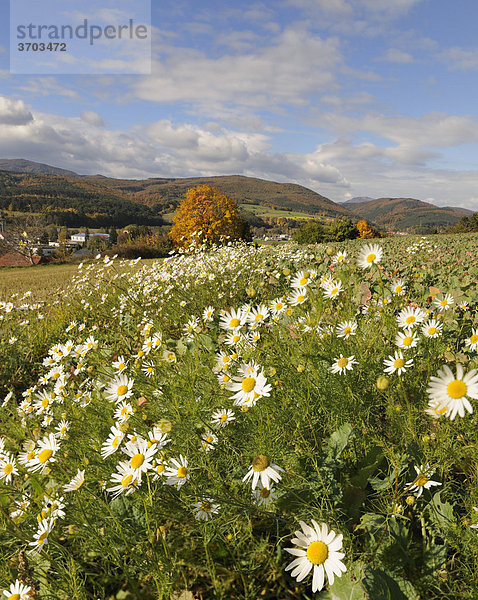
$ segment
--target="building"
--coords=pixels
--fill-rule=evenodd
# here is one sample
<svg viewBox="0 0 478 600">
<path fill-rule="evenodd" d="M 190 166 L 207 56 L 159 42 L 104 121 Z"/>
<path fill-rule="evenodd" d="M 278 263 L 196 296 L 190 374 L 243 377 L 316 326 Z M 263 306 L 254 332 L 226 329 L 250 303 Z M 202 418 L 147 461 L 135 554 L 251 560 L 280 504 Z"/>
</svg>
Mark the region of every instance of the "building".
<svg viewBox="0 0 478 600">
<path fill-rule="evenodd" d="M 86 233 L 77 233 L 79 234 L 74 234 L 70 237 L 72 242 L 85 243 L 86 241 Z M 89 233 L 89 238 L 98 237 L 102 238 L 109 242 L 110 235 L 109 237 L 109 234 L 103 233 L 91 233 L 90 235 Z"/>
</svg>

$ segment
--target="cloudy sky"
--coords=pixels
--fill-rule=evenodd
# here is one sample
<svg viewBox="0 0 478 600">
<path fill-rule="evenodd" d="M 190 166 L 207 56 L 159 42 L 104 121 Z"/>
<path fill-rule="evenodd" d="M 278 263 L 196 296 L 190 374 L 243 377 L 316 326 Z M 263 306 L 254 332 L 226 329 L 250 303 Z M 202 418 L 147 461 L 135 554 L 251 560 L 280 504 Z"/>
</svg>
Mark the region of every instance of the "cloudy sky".
<svg viewBox="0 0 478 600">
<path fill-rule="evenodd" d="M 233 2 L 229 0 L 152 0 L 153 54 L 152 75 L 14 75 L 9 72 L 8 1 L 0 0 L 0 90 L 0 158 L 27 158 L 87 174 L 132 178 L 235 174 L 300 183 L 338 202 L 354 196 L 405 196 L 478 210 L 478 3 L 474 0 L 274 0 Z M 99 0 L 96 5 L 109 5 L 111 0 Z"/>
</svg>

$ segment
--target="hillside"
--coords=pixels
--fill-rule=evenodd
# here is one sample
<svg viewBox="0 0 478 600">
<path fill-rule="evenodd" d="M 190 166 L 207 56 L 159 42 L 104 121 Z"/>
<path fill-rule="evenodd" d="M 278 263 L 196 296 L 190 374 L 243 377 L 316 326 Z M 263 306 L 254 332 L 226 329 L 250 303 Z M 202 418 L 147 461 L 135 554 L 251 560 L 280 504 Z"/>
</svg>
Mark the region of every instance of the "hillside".
<svg viewBox="0 0 478 600">
<path fill-rule="evenodd" d="M 349 209 L 368 221 L 373 223 L 382 228 L 397 231 L 404 231 L 410 228 L 420 227 L 429 228 L 437 227 L 441 229 L 451 226 L 460 220 L 464 215 L 473 213 L 463 208 L 447 207 L 439 207 L 432 204 L 411 198 L 379 198 L 375 200 L 348 205 Z"/>
<path fill-rule="evenodd" d="M 70 177 L 80 177 L 77 173 L 42 163 L 39 163 L 23 159 L 0 159 L 0 170 L 21 173 L 41 174 L 56 175 L 60 175 Z"/>
<path fill-rule="evenodd" d="M 177 179 L 156 178 L 144 180 L 127 180 L 108 178 L 100 176 L 70 177 L 49 174 L 15 173 L 8 171 L 0 171 L 0 210 L 28 211 L 49 213 L 55 223 L 76 227 L 84 225 L 101 227 L 107 225 L 123 226 L 133 223 L 162 224 L 162 215 L 171 215 L 185 196 L 187 189 L 205 183 L 214 185 L 237 201 L 243 211 L 251 215 L 294 216 L 313 216 L 331 218 L 342 216 L 354 217 L 353 213 L 323 196 L 299 185 L 277 183 L 259 179 L 240 176 L 208 177 Z"/>
</svg>

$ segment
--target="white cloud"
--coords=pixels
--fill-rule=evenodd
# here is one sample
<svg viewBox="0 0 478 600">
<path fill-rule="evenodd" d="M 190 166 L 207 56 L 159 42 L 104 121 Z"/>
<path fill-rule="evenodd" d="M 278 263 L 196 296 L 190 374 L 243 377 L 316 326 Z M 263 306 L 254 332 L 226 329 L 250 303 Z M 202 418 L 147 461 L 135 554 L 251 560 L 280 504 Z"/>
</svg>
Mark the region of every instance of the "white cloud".
<svg viewBox="0 0 478 600">
<path fill-rule="evenodd" d="M 301 27 L 289 27 L 276 37 L 270 45 L 247 52 L 222 55 L 218 58 L 210 58 L 200 50 L 164 45 L 158 48 L 159 58 L 155 62 L 151 77 L 139 79 L 133 91 L 139 98 L 161 103 L 174 102 L 198 103 L 204 106 L 214 106 L 226 103 L 273 108 L 285 104 L 293 106 L 303 106 L 309 104 L 308 96 L 322 89 L 333 90 L 336 86 L 336 73 L 342 62 L 338 38 L 324 40 Z"/>
<path fill-rule="evenodd" d="M 473 49 L 471 50 L 458 47 L 450 47 L 436 54 L 437 58 L 448 65 L 451 70 L 474 70 L 478 68 L 478 49 Z"/>
<path fill-rule="evenodd" d="M 100 127 L 104 127 L 106 125 L 105 124 L 102 118 L 97 113 L 93 111 L 86 110 L 81 113 L 80 118 L 87 123 L 94 126 Z"/>
<path fill-rule="evenodd" d="M 34 120 L 31 112 L 25 105 L 22 100 L 15 100 L 5 96 L 0 96 L 0 124 L 8 126 L 20 126 L 28 124 L 30 122 Z"/>
<path fill-rule="evenodd" d="M 408 64 L 414 62 L 414 58 L 410 53 L 394 48 L 390 48 L 382 57 L 377 59 L 382 61 L 403 64 Z"/>
</svg>

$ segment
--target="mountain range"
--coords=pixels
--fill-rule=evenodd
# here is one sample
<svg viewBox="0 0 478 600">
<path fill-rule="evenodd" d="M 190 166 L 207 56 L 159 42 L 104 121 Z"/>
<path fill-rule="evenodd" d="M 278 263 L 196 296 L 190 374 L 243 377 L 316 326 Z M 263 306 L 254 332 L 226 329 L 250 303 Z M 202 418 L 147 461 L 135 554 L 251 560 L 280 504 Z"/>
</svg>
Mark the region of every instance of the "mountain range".
<svg viewBox="0 0 478 600">
<path fill-rule="evenodd" d="M 430 227 L 446 228 L 473 212 L 460 207 L 440 207 L 412 198 L 378 198 L 360 197 L 352 198 L 344 203 L 336 203 L 322 195 L 300 185 L 289 183 L 280 183 L 239 175 L 184 178 L 150 178 L 142 180 L 116 179 L 99 175 L 83 176 L 71 171 L 22 159 L 0 159 L 0 209 L 49 211 L 58 214 L 90 218 L 91 226 L 95 226 L 93 216 L 108 225 L 123 226 L 134 221 L 135 211 L 141 214 L 141 222 L 170 220 L 179 203 L 185 196 L 187 189 L 202 184 L 212 184 L 237 201 L 243 213 L 254 217 L 329 218 L 348 217 L 355 221 L 363 219 L 384 230 L 401 231 L 418 227 Z"/>
</svg>

